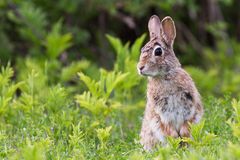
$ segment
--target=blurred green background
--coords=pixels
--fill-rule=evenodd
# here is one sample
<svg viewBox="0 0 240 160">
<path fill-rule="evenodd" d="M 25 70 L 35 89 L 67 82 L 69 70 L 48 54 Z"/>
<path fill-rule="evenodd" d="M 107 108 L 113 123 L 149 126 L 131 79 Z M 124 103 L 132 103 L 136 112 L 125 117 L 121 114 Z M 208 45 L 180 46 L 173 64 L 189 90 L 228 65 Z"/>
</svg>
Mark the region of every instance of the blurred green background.
<svg viewBox="0 0 240 160">
<path fill-rule="evenodd" d="M 240 155 L 240 28 L 240 0 L 135 0 L 131 1 L 103 0 L 60 0 L 56 1 L 44 0 L 0 0 L 0 154 L 0 159 L 27 159 L 31 160 L 48 159 L 128 159 L 136 160 L 147 159 L 187 159 L 191 160 L 206 159 L 239 159 Z M 175 54 L 194 80 L 203 100 L 205 111 L 202 123 L 192 127 L 192 133 L 193 139 L 187 139 L 190 145 L 190 149 L 177 147 L 181 139 L 168 139 L 169 146 L 165 148 L 158 147 L 154 152 L 145 153 L 139 143 L 139 135 L 145 104 L 146 78 L 139 76 L 136 69 L 141 47 L 149 40 L 147 26 L 149 17 L 154 14 L 158 15 L 161 19 L 170 15 L 176 23 L 177 35 L 174 46 Z"/>
<path fill-rule="evenodd" d="M 1 64 L 5 64 L 10 61 L 15 66 L 26 58 L 53 60 L 58 59 L 63 66 L 69 65 L 72 61 L 81 60 L 87 60 L 95 65 L 108 69 L 112 68 L 116 57 L 111 46 L 106 37 L 107 34 L 118 37 L 125 43 L 129 41 L 131 45 L 136 38 L 147 32 L 147 23 L 150 16 L 156 13 L 161 19 L 168 15 L 174 19 L 177 31 L 177 36 L 174 47 L 176 55 L 184 66 L 194 66 L 199 69 L 186 67 L 193 75 L 196 80 L 200 82 L 201 88 L 209 90 L 213 93 L 220 94 L 223 92 L 230 92 L 236 95 L 239 90 L 240 76 L 234 73 L 239 73 L 240 55 L 240 47 L 239 43 L 240 37 L 240 11 L 239 13 L 240 2 L 236 0 L 171 0 L 159 1 L 151 0 L 147 1 L 139 0 L 130 1 L 94 0 L 79 0 L 71 1 L 59 0 L 58 2 L 45 0 L 0 0 L 0 54 Z M 207 75 L 206 79 L 202 79 L 203 75 Z M 205 83 L 209 83 L 208 78 L 211 79 L 210 85 Z"/>
</svg>

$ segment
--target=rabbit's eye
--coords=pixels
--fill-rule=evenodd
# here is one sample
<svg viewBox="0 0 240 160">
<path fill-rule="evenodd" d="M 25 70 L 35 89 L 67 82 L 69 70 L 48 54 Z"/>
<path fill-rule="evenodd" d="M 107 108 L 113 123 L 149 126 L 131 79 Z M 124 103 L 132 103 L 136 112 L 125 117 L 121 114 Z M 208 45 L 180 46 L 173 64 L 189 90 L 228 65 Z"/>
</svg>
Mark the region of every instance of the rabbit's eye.
<svg viewBox="0 0 240 160">
<path fill-rule="evenodd" d="M 154 55 L 157 56 L 161 56 L 162 54 L 162 49 L 159 47 L 157 47 L 154 51 Z"/>
</svg>

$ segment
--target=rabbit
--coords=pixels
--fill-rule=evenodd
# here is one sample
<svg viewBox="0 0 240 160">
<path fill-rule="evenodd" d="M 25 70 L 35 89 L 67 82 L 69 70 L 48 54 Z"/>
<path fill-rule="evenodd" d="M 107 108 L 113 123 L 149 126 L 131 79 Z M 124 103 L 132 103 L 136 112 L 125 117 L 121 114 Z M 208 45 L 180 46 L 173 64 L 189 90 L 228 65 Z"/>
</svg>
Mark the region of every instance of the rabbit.
<svg viewBox="0 0 240 160">
<path fill-rule="evenodd" d="M 144 114 L 140 136 L 140 142 L 145 150 L 150 151 L 158 144 L 166 145 L 166 137 L 170 136 L 175 138 L 180 137 L 191 137 L 189 124 L 194 123 L 198 123 L 203 115 L 203 107 L 200 95 L 190 75 L 183 69 L 173 50 L 173 45 L 176 35 L 176 31 L 174 22 L 171 17 L 167 16 L 161 22 L 158 16 L 154 15 L 150 17 L 148 25 L 150 40 L 141 50 L 141 52 L 137 68 L 140 75 L 148 77 L 147 92 L 147 102 Z"/>
</svg>

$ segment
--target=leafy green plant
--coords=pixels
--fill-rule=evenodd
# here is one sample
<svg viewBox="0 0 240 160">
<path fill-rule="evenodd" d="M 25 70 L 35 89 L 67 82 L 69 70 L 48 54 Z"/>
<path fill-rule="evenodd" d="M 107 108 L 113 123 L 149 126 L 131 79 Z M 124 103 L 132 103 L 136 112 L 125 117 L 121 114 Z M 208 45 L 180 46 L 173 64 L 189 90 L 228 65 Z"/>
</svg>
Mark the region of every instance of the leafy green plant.
<svg viewBox="0 0 240 160">
<path fill-rule="evenodd" d="M 89 77 L 83 74 L 84 73 L 79 73 L 79 76 L 81 80 L 85 83 L 89 90 L 89 91 L 82 93 L 84 94 L 78 95 L 76 97 L 76 101 L 83 107 L 84 107 L 89 110 L 93 113 L 98 114 L 102 112 L 106 114 L 108 113 L 109 109 L 119 107 L 119 102 L 111 100 L 110 96 L 118 85 L 124 83 L 128 75 L 128 73 L 112 72 L 106 72 L 108 71 L 102 69 L 101 71 L 100 69 L 100 80 L 98 81 L 93 80 Z M 111 104 L 107 104 L 107 102 L 109 103 Z"/>
<path fill-rule="evenodd" d="M 145 87 L 144 80 L 143 82 L 141 76 L 138 75 L 136 65 L 137 67 L 137 63 L 139 56 L 141 47 L 146 36 L 146 33 L 141 36 L 133 43 L 131 47 L 130 48 L 129 43 L 124 44 L 118 38 L 107 35 L 107 37 L 109 41 L 116 53 L 116 62 L 114 66 L 114 70 L 119 71 L 125 73 L 132 73 L 128 75 L 128 80 L 127 82 L 122 84 L 121 87 L 118 88 L 120 95 L 115 95 L 122 98 L 124 94 L 124 97 L 127 97 L 129 101 L 136 100 L 140 101 L 143 99 L 139 99 L 139 96 L 135 97 L 133 96 L 137 93 L 135 89 L 135 94 L 131 93 L 137 85 L 142 87 L 138 90 L 136 90 L 140 92 L 136 94 L 138 94 L 144 96 L 143 93 L 145 93 Z M 124 99 L 121 100 L 124 101 Z"/>
<path fill-rule="evenodd" d="M 240 141 L 240 101 L 238 101 L 235 99 L 233 99 L 232 102 L 232 106 L 234 110 L 234 114 L 233 121 L 230 121 L 229 119 L 228 123 L 231 127 L 233 132 L 233 134 L 237 139 L 238 137 L 238 141 Z"/>
<path fill-rule="evenodd" d="M 38 47 L 46 34 L 46 33 L 45 29 L 48 23 L 45 12 L 44 12 L 39 8 L 34 5 L 34 3 L 23 1 L 25 2 L 20 3 L 20 6 L 19 11 L 17 14 L 12 11 L 12 10 L 8 12 L 8 16 L 11 20 L 19 25 L 18 31 L 22 37 L 26 40 L 30 41 L 35 46 L 33 47 Z"/>
<path fill-rule="evenodd" d="M 90 62 L 86 60 L 81 60 L 83 61 L 73 62 L 69 65 L 63 68 L 61 72 L 61 80 L 64 82 L 68 81 L 72 79 L 76 76 L 76 73 L 81 72 L 79 71 L 85 70 L 90 66 Z"/>
<path fill-rule="evenodd" d="M 0 92 L 1 90 L 0 97 L 0 115 L 5 116 L 7 111 L 11 110 L 12 109 L 8 107 L 13 104 L 15 97 L 14 99 L 17 89 L 20 88 L 23 84 L 25 82 L 19 82 L 15 84 L 16 83 L 11 83 L 11 78 L 12 78 L 14 73 L 12 67 L 11 69 L 10 64 L 9 64 L 5 67 L 1 67 L 0 80 Z"/>
<path fill-rule="evenodd" d="M 112 126 L 109 126 L 109 127 L 97 129 L 96 132 L 97 132 L 97 136 L 100 142 L 100 149 L 107 149 L 107 142 L 110 136 L 110 132 L 112 128 Z"/>
<path fill-rule="evenodd" d="M 49 58 L 53 58 L 54 59 L 56 58 L 68 48 L 72 45 L 71 42 L 72 37 L 71 33 L 66 33 L 68 34 L 61 35 L 61 27 L 62 29 L 61 21 L 58 21 L 53 27 L 51 31 L 51 32 L 48 33 L 46 37 L 46 44 L 45 44 L 47 51 L 46 51 Z"/>
<path fill-rule="evenodd" d="M 28 138 L 25 146 L 21 149 L 21 152 L 10 157 L 10 159 L 23 159 L 21 158 L 28 160 L 39 160 L 46 159 L 46 152 L 52 144 L 52 141 L 48 139 L 39 141 L 32 144 L 32 143 Z"/>
<path fill-rule="evenodd" d="M 232 105 L 234 113 L 232 119 L 230 119 L 229 118 L 228 123 L 231 127 L 233 136 L 238 140 L 234 142 L 229 142 L 228 145 L 227 151 L 224 155 L 223 153 L 222 156 L 224 159 L 239 159 L 240 155 L 240 151 L 239 153 L 240 147 L 240 101 L 238 101 L 235 99 L 232 100 Z"/>
<path fill-rule="evenodd" d="M 239 53 L 240 45 L 233 40 L 230 40 L 228 44 L 223 41 L 219 41 L 217 44 L 216 50 L 208 49 L 210 48 L 205 48 L 203 53 L 205 58 L 205 63 L 206 70 L 191 68 L 186 67 L 193 77 L 193 78 L 196 82 L 196 83 L 202 91 L 202 92 L 207 93 L 205 92 L 212 94 L 213 92 L 217 95 L 227 94 L 231 93 L 234 97 L 239 95 L 239 89 L 240 78 L 239 74 L 237 74 L 239 71 L 239 63 L 240 57 Z"/>
<path fill-rule="evenodd" d="M 140 79 L 139 75 L 137 75 L 137 71 L 136 67 L 140 52 L 140 47 L 141 49 L 144 40 L 146 36 L 146 34 L 143 34 L 142 36 L 137 39 L 136 40 L 131 47 L 130 49 L 129 44 L 130 43 L 126 43 L 124 46 L 122 43 L 118 38 L 107 35 L 107 37 L 109 41 L 113 47 L 117 55 L 115 64 L 114 69 L 115 70 L 123 72 L 127 72 L 132 73 L 128 78 L 129 79 L 129 83 L 125 83 L 124 85 L 130 89 L 139 83 Z"/>
<path fill-rule="evenodd" d="M 212 96 L 212 90 L 217 93 L 218 85 L 223 84 L 230 85 L 224 80 L 219 79 L 219 68 L 207 69 L 198 69 L 191 67 L 187 67 L 195 79 L 201 90 L 203 96 L 204 108 L 204 120 L 199 124 L 191 126 L 192 138 L 188 138 L 178 139 L 168 138 L 168 145 L 164 147 L 160 145 L 155 148 L 152 152 L 145 152 L 139 142 L 139 134 L 141 126 L 145 102 L 145 83 L 136 72 L 136 64 L 141 44 L 144 36 L 131 45 L 123 45 L 119 39 L 111 37 L 110 43 L 117 43 L 113 48 L 119 48 L 119 55 L 116 56 L 116 63 L 112 70 L 99 69 L 89 60 L 74 61 L 71 63 L 65 63 L 59 60 L 54 56 L 48 61 L 46 57 L 36 58 L 37 57 L 20 58 L 15 62 L 17 67 L 11 67 L 9 64 L 2 68 L 0 74 L 0 159 L 115 159 L 181 159 L 185 160 L 200 159 L 239 159 L 239 113 L 240 109 L 239 100 L 234 100 L 230 95 L 223 97 L 216 97 Z M 189 143 L 189 147 L 178 147 L 181 140 Z M 236 69 L 238 65 L 235 62 L 229 66 Z M 236 70 L 229 75 L 232 77 Z M 227 67 L 231 60 L 227 60 Z M 78 75 L 80 80 L 75 79 Z M 217 82 L 217 87 L 213 84 Z"/>
<path fill-rule="evenodd" d="M 200 123 L 195 125 L 191 125 L 192 140 L 191 138 L 189 139 L 185 139 L 183 140 L 191 144 L 196 147 L 199 146 L 203 146 L 212 144 L 214 140 L 216 137 L 217 136 L 211 133 L 205 132 L 204 133 L 203 129 L 205 121 L 203 121 Z"/>
<path fill-rule="evenodd" d="M 78 123 L 78 125 L 72 125 L 73 129 L 73 131 L 71 135 L 69 135 L 69 142 L 72 147 L 76 147 L 82 143 L 84 134 L 80 127 L 81 123 Z"/>
</svg>

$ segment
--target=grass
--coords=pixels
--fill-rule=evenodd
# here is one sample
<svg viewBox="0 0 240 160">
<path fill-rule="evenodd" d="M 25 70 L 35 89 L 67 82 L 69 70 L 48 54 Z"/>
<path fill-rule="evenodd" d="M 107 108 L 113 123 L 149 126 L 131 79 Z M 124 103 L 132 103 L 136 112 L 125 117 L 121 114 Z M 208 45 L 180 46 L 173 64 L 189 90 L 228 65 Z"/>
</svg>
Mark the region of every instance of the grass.
<svg viewBox="0 0 240 160">
<path fill-rule="evenodd" d="M 203 96 L 203 100 L 205 112 L 203 120 L 200 124 L 192 126 L 192 135 L 193 139 L 182 139 L 190 144 L 188 148 L 179 148 L 180 139 L 176 139 L 168 138 L 168 146 L 164 147 L 158 146 L 153 152 L 144 152 L 139 142 L 139 136 L 145 104 L 146 80 L 136 74 L 136 65 L 139 51 L 146 35 L 141 36 L 130 48 L 128 43 L 123 45 L 119 39 L 107 35 L 109 40 L 116 52 L 116 61 L 111 71 L 97 68 L 93 63 L 86 60 L 76 61 L 69 65 L 65 66 L 53 56 L 49 59 L 44 58 L 30 57 L 23 59 L 18 59 L 14 69 L 8 65 L 1 68 L 0 76 L 0 159 L 22 159 L 31 160 L 54 159 L 97 159 L 120 160 L 130 159 L 134 160 L 149 159 L 160 159 L 167 160 L 176 159 L 193 160 L 208 159 L 212 160 L 217 159 L 240 159 L 240 101 L 234 99 L 230 96 L 220 97 L 215 97 L 211 92 L 214 84 L 208 85 L 208 81 L 202 81 L 203 78 L 211 81 L 211 73 L 204 76 L 199 76 L 199 73 L 205 74 L 197 69 L 191 68 L 190 72 L 199 88 Z"/>
<path fill-rule="evenodd" d="M 31 72 L 25 81 L 17 82 L 10 81 L 14 71 L 9 66 L 2 69 L 0 78 L 1 86 L 1 115 L 0 126 L 1 130 L 0 135 L 0 155 L 1 159 L 27 159 L 31 160 L 46 159 L 154 159 L 229 159 L 238 151 L 231 149 L 231 145 L 239 145 L 238 137 L 233 135 L 231 126 L 236 127 L 240 115 L 232 106 L 230 97 L 220 98 L 208 97 L 203 99 L 205 108 L 205 113 L 203 122 L 198 125 L 192 126 L 194 140 L 187 140 L 191 145 L 187 148 L 178 148 L 179 139 L 168 139 L 169 143 L 168 147 L 163 148 L 159 146 L 152 152 L 148 153 L 143 151 L 139 143 L 139 135 L 144 108 L 144 100 L 140 103 L 135 103 L 136 107 L 129 109 L 127 104 L 121 104 L 121 109 L 117 108 L 105 108 L 99 112 L 93 112 L 85 107 L 80 106 L 76 98 L 76 94 L 69 92 L 67 86 L 56 85 L 50 87 L 40 85 L 37 81 L 41 75 L 34 72 Z M 115 104 L 115 96 L 109 96 L 106 103 Z M 238 109 L 240 108 L 240 103 L 235 102 Z M 112 90 L 118 90 L 117 84 Z M 112 75 L 112 73 L 106 73 L 105 75 Z M 115 80 L 119 77 L 114 77 Z"/>
</svg>

